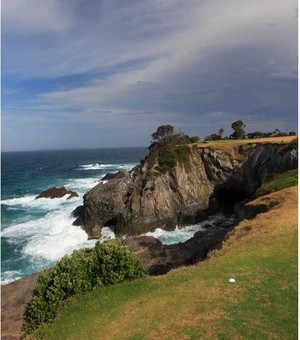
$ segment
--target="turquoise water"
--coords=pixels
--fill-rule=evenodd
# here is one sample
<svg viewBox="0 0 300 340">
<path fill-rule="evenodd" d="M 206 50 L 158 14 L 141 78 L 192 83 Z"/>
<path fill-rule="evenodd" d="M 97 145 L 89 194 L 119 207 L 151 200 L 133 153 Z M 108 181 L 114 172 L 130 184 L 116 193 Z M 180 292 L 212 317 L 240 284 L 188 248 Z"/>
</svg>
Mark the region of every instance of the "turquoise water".
<svg viewBox="0 0 300 340">
<path fill-rule="evenodd" d="M 121 169 L 130 169 L 140 161 L 147 152 L 147 148 L 123 148 L 117 149 L 23 152 L 2 153 L 1 224 L 2 235 L 1 239 L 2 273 L 1 279 L 2 283 L 6 283 L 51 266 L 65 254 L 70 253 L 76 248 L 93 246 L 95 241 L 87 241 L 87 236 L 81 228 L 72 225 L 73 219 L 71 213 L 77 206 L 82 204 L 84 194 L 99 182 L 104 175 L 109 172 L 115 172 Z M 54 186 L 64 186 L 68 189 L 76 191 L 80 197 L 68 201 L 64 198 L 58 199 L 34 199 L 41 191 Z M 114 236 L 108 229 L 103 232 L 105 238 L 110 238 Z"/>
</svg>

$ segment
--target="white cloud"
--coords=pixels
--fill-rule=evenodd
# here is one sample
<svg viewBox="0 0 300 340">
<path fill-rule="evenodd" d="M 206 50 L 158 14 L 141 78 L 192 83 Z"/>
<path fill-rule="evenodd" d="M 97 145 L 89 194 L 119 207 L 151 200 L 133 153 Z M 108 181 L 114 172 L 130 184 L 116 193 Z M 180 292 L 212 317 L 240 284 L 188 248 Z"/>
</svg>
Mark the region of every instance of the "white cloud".
<svg viewBox="0 0 300 340">
<path fill-rule="evenodd" d="M 100 3 L 74 1 L 66 3 L 57 0 L 39 1 L 5 0 L 3 28 L 8 37 L 4 39 L 3 76 L 30 81 L 36 78 L 52 78 L 90 73 L 89 77 L 62 90 L 58 88 L 20 103 L 27 111 L 40 109 L 43 115 L 60 112 L 62 116 L 74 122 L 88 123 L 99 122 L 106 126 L 121 124 L 136 126 L 154 126 L 165 121 L 183 124 L 191 116 L 190 126 L 203 122 L 205 126 L 226 121 L 253 109 L 272 105 L 276 96 L 283 102 L 288 101 L 288 91 L 279 86 L 270 90 L 271 82 L 295 78 L 297 63 L 297 22 L 294 11 L 297 6 L 296 0 L 214 0 L 206 1 L 192 0 L 188 1 L 178 0 L 129 2 L 107 0 Z M 23 41 L 8 40 L 12 34 L 26 36 Z M 34 13 L 40 8 L 40 18 Z M 50 39 L 42 33 L 52 33 Z M 35 40 L 32 35 L 39 35 Z"/>
<path fill-rule="evenodd" d="M 70 18 L 68 14 L 60 4 L 61 2 L 54 0 L 48 0 L 44 1 L 38 0 L 2 0 L 2 26 L 4 34 L 24 35 L 33 34 L 35 35 L 47 33 L 61 33 L 70 27 Z"/>
</svg>

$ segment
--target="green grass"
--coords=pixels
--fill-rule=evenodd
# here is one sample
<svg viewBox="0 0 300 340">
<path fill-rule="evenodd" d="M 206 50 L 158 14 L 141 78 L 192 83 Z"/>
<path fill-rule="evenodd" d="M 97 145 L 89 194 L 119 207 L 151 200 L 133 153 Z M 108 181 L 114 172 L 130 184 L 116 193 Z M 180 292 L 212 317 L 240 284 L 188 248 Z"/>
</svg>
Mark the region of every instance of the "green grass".
<svg viewBox="0 0 300 340">
<path fill-rule="evenodd" d="M 272 174 L 262 185 L 256 192 L 256 197 L 262 196 L 270 193 L 273 192 L 296 185 L 298 182 L 298 169 L 293 169 L 295 170 L 290 170 L 283 173 L 277 174 Z"/>
<path fill-rule="evenodd" d="M 183 339 L 297 339 L 297 191 L 295 187 L 284 190 L 282 194 L 284 201 L 280 209 L 276 208 L 269 212 L 258 216 L 252 221 L 242 222 L 227 240 L 221 250 L 213 254 L 209 260 L 199 265 L 172 271 L 164 276 L 141 279 L 131 282 L 108 287 L 104 287 L 93 292 L 79 295 L 71 299 L 52 324 L 43 325 L 33 337 L 39 339 Z M 229 277 L 234 277 L 237 281 L 233 284 L 228 282 Z"/>
</svg>

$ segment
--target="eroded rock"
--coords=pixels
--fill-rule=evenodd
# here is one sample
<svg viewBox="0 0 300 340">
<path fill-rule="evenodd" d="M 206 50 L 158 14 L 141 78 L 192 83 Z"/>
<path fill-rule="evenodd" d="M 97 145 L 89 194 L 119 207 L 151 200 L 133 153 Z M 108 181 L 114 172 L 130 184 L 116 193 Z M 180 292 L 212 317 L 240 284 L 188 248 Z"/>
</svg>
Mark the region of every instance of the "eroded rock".
<svg viewBox="0 0 300 340">
<path fill-rule="evenodd" d="M 190 148 L 183 156 L 179 157 L 175 166 L 171 167 L 162 166 L 160 148 L 155 144 L 150 147 L 150 153 L 141 164 L 133 169 L 124 177 L 111 180 L 104 184 L 100 183 L 84 195 L 84 204 L 79 216 L 73 224 L 83 226 L 90 238 L 98 236 L 103 226 L 110 226 L 117 235 L 137 235 L 160 228 L 170 230 L 174 229 L 176 225 L 180 226 L 197 223 L 207 217 L 207 215 L 222 209 L 227 213 L 238 202 L 252 195 L 269 173 L 281 172 L 298 167 L 297 153 L 297 140 L 288 144 L 278 143 L 261 143 L 238 145 L 224 148 L 206 146 Z"/>
</svg>

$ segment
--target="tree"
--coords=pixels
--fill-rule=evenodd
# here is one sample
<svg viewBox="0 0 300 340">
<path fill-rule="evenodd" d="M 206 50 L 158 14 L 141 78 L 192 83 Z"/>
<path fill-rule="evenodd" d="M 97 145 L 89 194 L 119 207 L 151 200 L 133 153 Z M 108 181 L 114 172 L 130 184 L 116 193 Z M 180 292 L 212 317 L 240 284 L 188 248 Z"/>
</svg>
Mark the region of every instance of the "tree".
<svg viewBox="0 0 300 340">
<path fill-rule="evenodd" d="M 174 130 L 173 126 L 169 125 L 163 125 L 158 127 L 156 132 L 154 132 L 151 136 L 154 141 L 159 141 L 168 136 L 172 136 L 174 132 Z"/>
<path fill-rule="evenodd" d="M 205 137 L 204 140 L 205 141 L 210 141 L 221 140 L 221 135 L 219 134 L 214 133 L 212 134 L 211 134 Z"/>
<path fill-rule="evenodd" d="M 219 129 L 218 133 L 221 137 L 222 139 L 222 134 L 224 133 L 224 129 L 222 128 L 220 129 Z"/>
<path fill-rule="evenodd" d="M 241 139 L 245 138 L 245 133 L 244 128 L 247 126 L 242 122 L 244 121 L 239 120 L 232 123 L 231 126 L 234 131 L 232 135 L 230 137 L 234 139 Z"/>
<path fill-rule="evenodd" d="M 222 134 L 224 133 L 224 129 L 222 128 L 218 130 L 218 133 L 213 133 L 209 135 L 204 138 L 204 141 L 208 141 L 221 140 L 222 138 Z"/>
<path fill-rule="evenodd" d="M 189 142 L 192 143 L 197 143 L 199 141 L 199 137 L 197 136 L 191 136 L 193 137 L 189 137 Z"/>
<path fill-rule="evenodd" d="M 277 137 L 289 136 L 288 135 L 288 133 L 284 132 L 280 131 L 282 130 L 276 129 L 275 129 L 272 134 L 272 136 Z"/>
<path fill-rule="evenodd" d="M 254 139 L 268 137 L 268 133 L 258 131 L 254 131 L 256 132 L 247 133 L 247 138 L 250 139 Z"/>
</svg>

